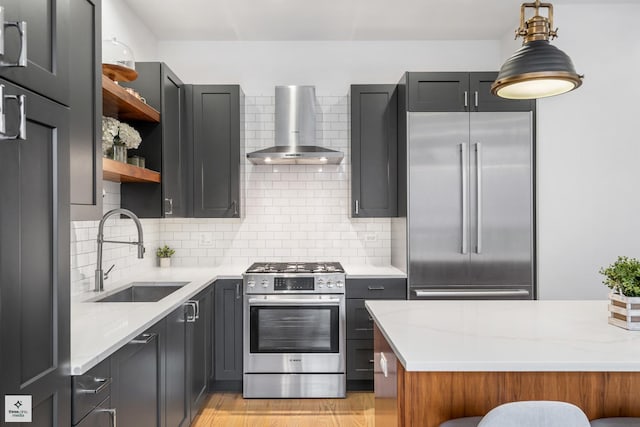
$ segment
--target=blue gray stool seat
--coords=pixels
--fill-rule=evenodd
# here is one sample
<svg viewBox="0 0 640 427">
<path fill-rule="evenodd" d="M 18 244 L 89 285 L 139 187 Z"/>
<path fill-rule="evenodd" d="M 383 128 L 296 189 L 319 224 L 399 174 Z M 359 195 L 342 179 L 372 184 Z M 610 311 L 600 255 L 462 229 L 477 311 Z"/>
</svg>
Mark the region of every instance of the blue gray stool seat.
<svg viewBox="0 0 640 427">
<path fill-rule="evenodd" d="M 502 404 L 489 411 L 484 417 L 468 417 L 451 420 L 442 423 L 439 427 L 566 427 L 590 427 L 589 420 L 581 409 L 571 403 L 552 401 L 522 401 Z M 605 425 L 597 427 L 610 427 Z"/>
<path fill-rule="evenodd" d="M 640 427 L 640 418 L 624 417 L 613 417 L 611 418 L 602 418 L 591 421 L 591 427 Z"/>
</svg>

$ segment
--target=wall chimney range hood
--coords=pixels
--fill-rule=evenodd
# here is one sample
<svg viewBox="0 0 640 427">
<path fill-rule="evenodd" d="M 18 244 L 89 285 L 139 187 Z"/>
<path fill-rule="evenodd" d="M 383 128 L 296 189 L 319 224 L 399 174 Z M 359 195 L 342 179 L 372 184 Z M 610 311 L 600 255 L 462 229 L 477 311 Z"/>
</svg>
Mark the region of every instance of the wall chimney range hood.
<svg viewBox="0 0 640 427">
<path fill-rule="evenodd" d="M 277 164 L 307 164 L 311 165 L 326 164 L 339 164 L 345 156 L 342 152 L 322 147 L 316 146 L 316 102 L 314 86 L 277 86 L 275 92 L 275 146 L 246 154 L 247 158 L 254 164 L 262 165 Z"/>
</svg>

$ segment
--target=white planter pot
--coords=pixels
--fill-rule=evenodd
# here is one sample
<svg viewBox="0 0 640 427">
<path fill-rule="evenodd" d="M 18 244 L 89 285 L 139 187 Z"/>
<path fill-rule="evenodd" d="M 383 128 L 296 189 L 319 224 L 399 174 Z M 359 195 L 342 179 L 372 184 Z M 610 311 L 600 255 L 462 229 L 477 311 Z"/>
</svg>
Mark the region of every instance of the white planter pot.
<svg viewBox="0 0 640 427">
<path fill-rule="evenodd" d="M 171 263 L 171 258 L 159 258 L 160 262 L 160 267 L 162 268 L 166 268 L 170 267 Z"/>
<path fill-rule="evenodd" d="M 628 297 L 615 293 L 610 293 L 609 296 L 610 300 L 609 309 L 610 316 L 608 320 L 610 324 L 630 330 L 635 330 L 640 331 L 640 297 Z"/>
</svg>

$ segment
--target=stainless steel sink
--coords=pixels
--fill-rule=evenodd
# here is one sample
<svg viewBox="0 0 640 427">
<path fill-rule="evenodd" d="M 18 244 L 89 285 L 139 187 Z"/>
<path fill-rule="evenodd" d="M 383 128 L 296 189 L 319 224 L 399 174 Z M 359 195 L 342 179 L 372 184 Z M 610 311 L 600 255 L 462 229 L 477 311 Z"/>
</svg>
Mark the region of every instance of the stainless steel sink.
<svg viewBox="0 0 640 427">
<path fill-rule="evenodd" d="M 166 297 L 190 282 L 132 282 L 125 288 L 114 293 L 93 301 L 94 302 L 156 302 Z"/>
</svg>

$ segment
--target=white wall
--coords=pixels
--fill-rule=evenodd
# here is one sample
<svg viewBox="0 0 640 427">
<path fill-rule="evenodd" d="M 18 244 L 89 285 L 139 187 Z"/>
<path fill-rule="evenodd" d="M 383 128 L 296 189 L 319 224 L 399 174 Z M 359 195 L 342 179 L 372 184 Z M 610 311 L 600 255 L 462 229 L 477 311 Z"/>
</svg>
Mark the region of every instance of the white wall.
<svg viewBox="0 0 640 427">
<path fill-rule="evenodd" d="M 630 36 L 629 28 L 635 28 L 640 12 L 640 5 L 597 5 L 567 6 L 557 5 L 555 11 L 556 25 L 560 27 L 559 38 L 552 42 L 571 56 L 578 72 L 586 74 L 583 87 L 571 93 L 538 101 L 537 169 L 538 175 L 538 230 L 539 288 L 542 299 L 601 298 L 608 293 L 597 270 L 615 260 L 618 255 L 640 257 L 640 166 L 640 138 L 638 128 L 640 120 L 640 85 L 636 83 L 636 74 L 640 67 L 640 38 Z"/>
<path fill-rule="evenodd" d="M 120 41 L 129 46 L 132 50 L 137 61 L 149 61 L 158 60 L 157 53 L 157 41 L 155 36 L 123 0 L 103 0 L 102 5 L 102 39 L 109 39 L 115 37 Z"/>
<path fill-rule="evenodd" d="M 494 70 L 500 65 L 500 47 L 497 41 L 379 41 L 357 42 L 348 41 L 248 42 L 159 41 L 159 57 L 165 62 L 186 82 L 197 84 L 240 84 L 247 95 L 273 95 L 275 85 L 302 84 L 315 85 L 318 94 L 324 96 L 341 96 L 347 94 L 351 83 L 396 83 L 404 71 L 419 71 Z"/>
</svg>

